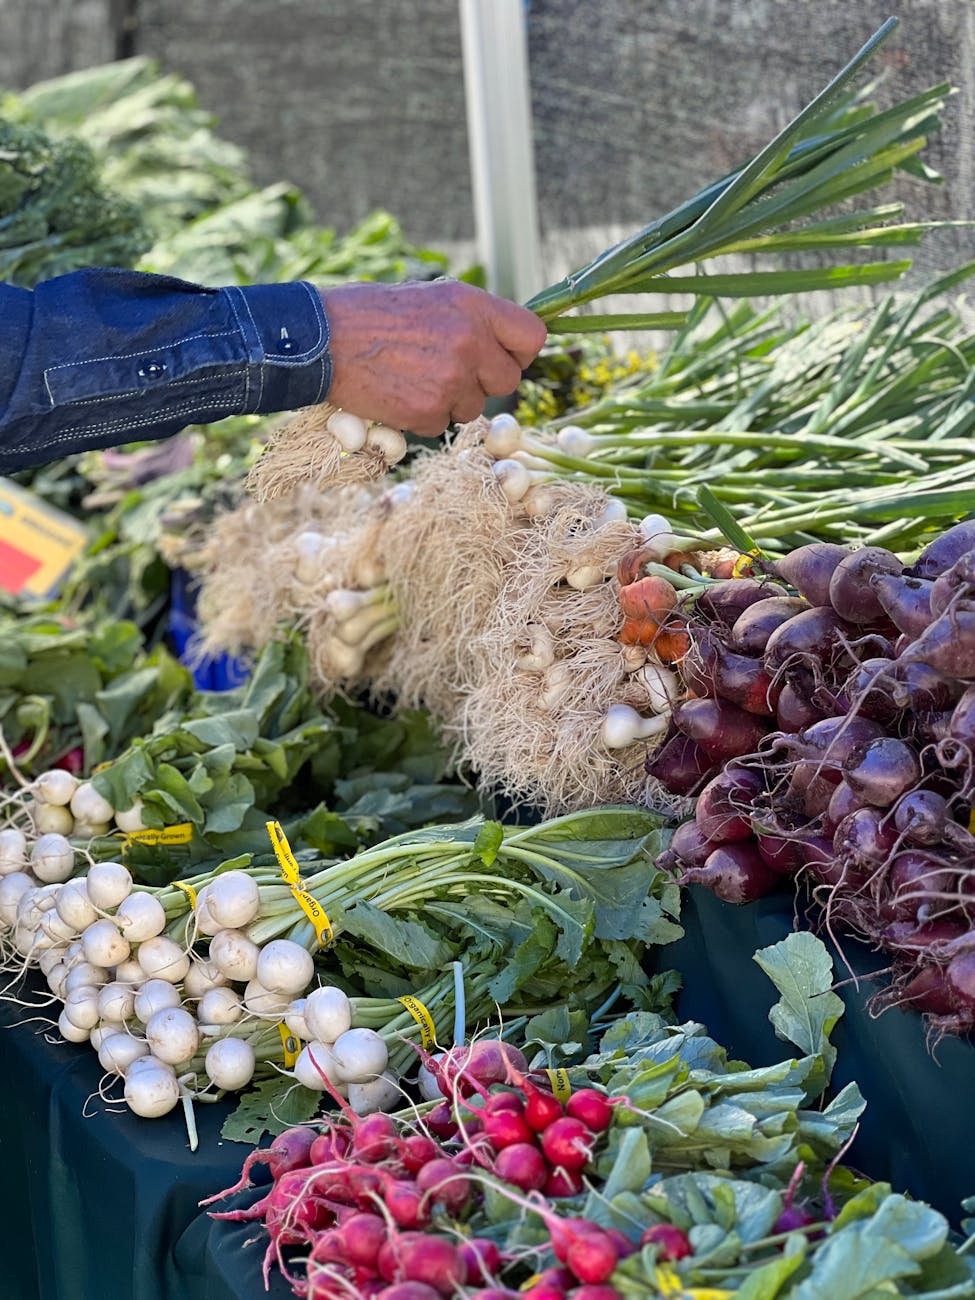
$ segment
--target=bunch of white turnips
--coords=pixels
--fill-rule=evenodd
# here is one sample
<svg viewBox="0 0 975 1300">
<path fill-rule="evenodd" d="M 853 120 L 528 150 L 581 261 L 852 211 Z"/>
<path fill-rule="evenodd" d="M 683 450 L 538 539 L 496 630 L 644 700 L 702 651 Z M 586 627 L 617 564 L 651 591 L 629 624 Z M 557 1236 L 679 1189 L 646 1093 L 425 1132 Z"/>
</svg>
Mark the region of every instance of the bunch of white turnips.
<svg viewBox="0 0 975 1300">
<path fill-rule="evenodd" d="M 20 829 L 0 830 L 0 925 L 20 967 L 38 966 L 62 1007 L 56 1024 L 63 1038 L 74 1043 L 90 1042 L 105 1072 L 123 1079 L 125 1102 L 140 1116 L 155 1117 L 171 1112 L 184 1094 L 239 1090 L 250 1084 L 259 1061 L 282 1062 L 281 1025 L 306 1043 L 293 1070 L 296 1081 L 321 1091 L 327 1087 L 311 1060 L 320 1063 L 330 1084 L 361 1114 L 387 1106 L 401 1093 L 386 1069 L 389 1054 L 382 1036 L 370 1029 L 352 1027 L 352 1007 L 346 994 L 335 987 L 310 989 L 315 980 L 314 960 L 306 949 L 288 939 L 275 939 L 259 947 L 243 930 L 259 914 L 260 896 L 256 882 L 245 871 L 233 870 L 217 875 L 200 889 L 193 909 L 198 934 L 210 937 L 207 955 L 186 948 L 164 933 L 172 919 L 157 896 L 164 892 L 135 885 L 126 866 L 113 862 L 94 862 L 83 874 L 73 875 L 79 856 L 63 834 L 48 831 L 32 843 Z M 303 1014 L 309 1003 L 313 1009 L 310 1023 Z"/>
<path fill-rule="evenodd" d="M 53 834 L 83 840 L 92 840 L 119 830 L 129 835 L 144 830 L 141 801 L 136 798 L 131 808 L 120 811 L 98 792 L 92 782 L 80 780 L 67 770 L 54 768 L 37 777 L 26 790 L 31 797 L 29 809 L 34 829 L 39 836 Z"/>
</svg>

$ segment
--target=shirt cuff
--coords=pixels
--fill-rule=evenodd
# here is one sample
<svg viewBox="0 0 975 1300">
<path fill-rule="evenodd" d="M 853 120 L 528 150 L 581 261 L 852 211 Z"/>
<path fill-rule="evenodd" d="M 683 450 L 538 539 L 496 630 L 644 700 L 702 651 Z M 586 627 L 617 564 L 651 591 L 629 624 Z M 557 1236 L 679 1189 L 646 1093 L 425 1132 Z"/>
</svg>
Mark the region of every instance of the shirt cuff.
<svg viewBox="0 0 975 1300">
<path fill-rule="evenodd" d="M 248 361 L 247 382 L 243 410 L 250 413 L 267 414 L 314 405 L 324 400 L 332 381 L 332 361 L 329 349 L 329 326 L 321 296 L 314 286 L 306 282 L 225 288 L 244 343 Z"/>
</svg>

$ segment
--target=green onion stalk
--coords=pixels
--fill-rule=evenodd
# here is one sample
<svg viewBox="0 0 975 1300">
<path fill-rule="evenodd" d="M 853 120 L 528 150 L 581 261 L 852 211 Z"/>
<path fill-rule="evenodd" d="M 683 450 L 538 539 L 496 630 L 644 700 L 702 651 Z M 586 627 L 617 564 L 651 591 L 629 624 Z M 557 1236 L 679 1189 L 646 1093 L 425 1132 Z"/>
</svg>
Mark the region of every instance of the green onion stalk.
<svg viewBox="0 0 975 1300">
<path fill-rule="evenodd" d="M 715 543 L 726 536 L 706 502 L 704 490 L 717 500 L 754 544 L 774 555 L 811 540 L 852 541 L 909 550 L 923 543 L 923 537 L 975 512 L 975 473 L 970 452 L 975 419 L 975 334 L 966 331 L 958 313 L 929 305 L 975 273 L 973 261 L 902 300 L 887 299 L 853 330 L 845 313 L 812 325 L 802 323 L 769 337 L 765 318 L 750 310 L 736 316 L 742 332 L 742 353 L 729 356 L 727 321 L 716 332 L 691 327 L 648 380 L 624 386 L 585 411 L 571 413 L 548 430 L 522 433 L 521 456 L 540 480 L 551 477 L 596 484 L 625 502 L 630 517 L 664 514 L 675 532 Z M 728 366 L 708 416 L 696 402 L 701 375 L 710 384 L 720 365 Z M 704 365 L 689 364 L 697 351 Z"/>
<path fill-rule="evenodd" d="M 389 1053 L 389 1070 L 398 1077 L 407 1073 L 411 1065 L 420 1061 L 414 1046 L 420 1041 L 421 1027 L 398 999 L 352 996 L 350 1000 L 352 1011 L 352 1028 L 371 1028 L 383 1037 Z M 272 1077 L 284 1069 L 282 1037 L 279 1027 L 280 1015 L 222 1026 L 210 1026 L 195 1057 L 179 1072 L 205 1078 L 205 1057 L 207 1049 L 218 1039 L 234 1037 L 249 1043 L 256 1057 L 255 1080 Z M 458 1031 L 458 977 L 451 971 L 416 990 L 416 996 L 429 1012 L 435 1027 L 437 1044 L 442 1048 L 450 1046 Z M 491 1016 L 497 1009 L 487 990 L 496 973 L 487 963 L 468 969 L 461 965 L 459 1020 L 467 1029 Z"/>
<path fill-rule="evenodd" d="M 937 131 L 951 86 L 940 84 L 880 111 L 868 101 L 869 88 L 860 94 L 849 90 L 853 80 L 898 24 L 889 18 L 827 86 L 747 164 L 710 185 L 677 208 L 529 300 L 526 305 L 545 320 L 551 332 L 674 329 L 688 324 L 688 311 L 673 311 L 591 316 L 569 315 L 573 310 L 611 294 L 692 294 L 698 297 L 754 297 L 877 284 L 901 278 L 910 260 L 834 264 L 808 268 L 722 272 L 707 266 L 717 257 L 816 252 L 827 259 L 856 250 L 916 245 L 931 224 L 891 220 L 903 214 L 899 205 L 870 206 L 813 221 L 807 219 L 836 204 L 852 200 L 886 183 L 898 171 L 933 178 L 917 157 L 931 131 Z M 674 277 L 672 271 L 694 266 L 694 275 Z"/>
</svg>

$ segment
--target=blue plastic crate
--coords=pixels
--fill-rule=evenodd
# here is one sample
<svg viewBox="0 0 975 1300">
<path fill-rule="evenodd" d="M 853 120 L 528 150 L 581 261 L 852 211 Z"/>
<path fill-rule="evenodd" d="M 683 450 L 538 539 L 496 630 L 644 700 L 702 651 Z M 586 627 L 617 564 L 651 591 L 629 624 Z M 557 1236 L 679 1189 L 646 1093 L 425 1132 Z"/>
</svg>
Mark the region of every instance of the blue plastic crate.
<svg viewBox="0 0 975 1300">
<path fill-rule="evenodd" d="M 184 570 L 175 570 L 172 574 L 170 607 L 168 619 L 168 634 L 175 654 L 190 670 L 197 690 L 226 691 L 242 684 L 250 674 L 245 660 L 225 654 L 212 658 L 200 659 L 195 651 L 199 623 L 196 616 L 196 594 L 191 577 Z"/>
</svg>

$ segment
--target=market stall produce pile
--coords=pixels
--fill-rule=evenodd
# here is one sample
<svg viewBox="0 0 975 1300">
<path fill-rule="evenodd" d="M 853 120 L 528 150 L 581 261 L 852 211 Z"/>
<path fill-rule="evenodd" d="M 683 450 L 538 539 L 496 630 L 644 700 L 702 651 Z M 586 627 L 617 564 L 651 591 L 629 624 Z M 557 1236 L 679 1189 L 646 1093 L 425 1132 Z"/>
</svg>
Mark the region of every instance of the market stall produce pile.
<svg viewBox="0 0 975 1300">
<path fill-rule="evenodd" d="M 157 445 L 101 453 L 21 476 L 37 494 L 91 521 L 92 545 L 49 606 L 10 600 L 0 616 L 0 951 L 5 997 L 100 1063 L 99 1108 L 123 1101 L 139 1118 L 181 1115 L 194 1150 L 198 1105 L 225 1103 L 224 1138 L 252 1145 L 237 1186 L 205 1199 L 214 1234 L 253 1224 L 248 1257 L 314 1300 L 360 1295 L 390 1300 L 613 1300 L 654 1294 L 751 1300 L 975 1295 L 970 1232 L 848 1164 L 865 1102 L 855 1084 L 831 1092 L 839 972 L 813 930 L 882 947 L 892 966 L 871 1005 L 916 1010 L 917 1042 L 975 1029 L 973 760 L 975 495 L 970 453 L 975 342 L 958 301 L 975 261 L 910 294 L 817 318 L 721 301 L 896 281 L 909 263 L 860 257 L 913 246 L 930 226 L 865 196 L 899 172 L 931 180 L 918 155 L 948 100 L 942 85 L 882 109 L 850 85 L 888 23 L 819 97 L 749 162 L 531 301 L 553 335 L 509 413 L 453 430 L 439 448 L 417 451 L 401 432 L 326 405 L 276 423 L 246 416 Z M 343 238 L 317 227 L 293 186 L 252 187 L 240 152 L 219 139 L 188 85 L 138 58 L 56 80 L 4 101 L 0 133 L 0 252 L 21 284 L 95 259 L 85 214 L 103 199 L 125 227 L 114 259 L 211 283 L 418 277 L 447 269 L 380 213 Z M 666 945 L 680 937 L 681 888 L 693 882 L 738 905 L 774 889 L 799 891 L 801 931 L 754 955 L 781 995 L 768 1018 L 796 1055 L 752 1069 L 675 1012 Z M 195 646 L 186 664 L 163 645 L 172 602 L 190 572 L 199 582 Z M 592 316 L 576 310 L 613 293 L 691 294 L 688 310 Z M 201 655 L 240 655 L 245 681 L 221 693 L 193 686 Z M 672 330 L 661 355 L 616 357 L 607 330 Z"/>
<path fill-rule="evenodd" d="M 796 1043 L 803 1055 L 759 1070 L 731 1061 L 699 1024 L 674 1025 L 646 1012 L 618 1020 L 603 1036 L 594 1053 L 564 1073 L 558 1096 L 545 1073 L 532 1076 L 521 1053 L 483 1040 L 432 1062 L 444 1101 L 397 1115 L 359 1119 L 346 1108 L 316 1129 L 291 1129 L 256 1158 L 267 1163 L 273 1179 L 246 1208 L 211 1211 L 216 1220 L 263 1223 L 265 1280 L 277 1264 L 299 1295 L 325 1300 L 355 1292 L 390 1300 L 426 1300 L 459 1295 L 488 1300 L 524 1295 L 536 1300 L 611 1300 L 632 1295 L 797 1296 L 882 1294 L 964 1296 L 975 1286 L 972 1262 L 948 1240 L 947 1223 L 928 1208 L 860 1179 L 840 1164 L 864 1105 L 854 1084 L 822 1105 L 835 1053 L 828 1036 L 843 1007 L 830 988 L 830 962 L 818 939 L 796 934 L 755 956 L 783 996 L 770 1015 L 780 1036 Z M 239 1183 L 222 1196 L 248 1187 L 254 1160 L 247 1161 Z"/>
</svg>

